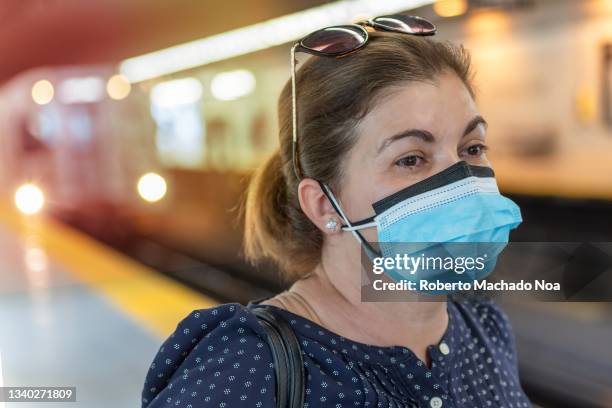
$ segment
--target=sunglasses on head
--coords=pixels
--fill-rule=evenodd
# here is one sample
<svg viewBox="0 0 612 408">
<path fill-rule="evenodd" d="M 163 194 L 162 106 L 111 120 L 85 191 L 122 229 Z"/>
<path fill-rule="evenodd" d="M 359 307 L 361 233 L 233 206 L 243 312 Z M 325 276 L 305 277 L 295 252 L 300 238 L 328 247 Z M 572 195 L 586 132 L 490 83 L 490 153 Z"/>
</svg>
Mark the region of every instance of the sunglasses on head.
<svg viewBox="0 0 612 408">
<path fill-rule="evenodd" d="M 297 120 L 295 78 L 296 67 L 295 52 L 303 52 L 322 57 L 342 57 L 355 51 L 365 46 L 369 39 L 367 27 L 380 31 L 385 31 L 422 36 L 434 35 L 437 29 L 434 24 L 427 20 L 418 16 L 397 14 L 393 15 L 381 16 L 371 19 L 358 22 L 354 24 L 331 26 L 317 30 L 309 34 L 294 45 L 291 50 L 292 96 L 292 124 L 293 128 L 292 159 L 294 171 L 299 181 L 303 178 L 298 158 L 297 145 Z"/>
</svg>

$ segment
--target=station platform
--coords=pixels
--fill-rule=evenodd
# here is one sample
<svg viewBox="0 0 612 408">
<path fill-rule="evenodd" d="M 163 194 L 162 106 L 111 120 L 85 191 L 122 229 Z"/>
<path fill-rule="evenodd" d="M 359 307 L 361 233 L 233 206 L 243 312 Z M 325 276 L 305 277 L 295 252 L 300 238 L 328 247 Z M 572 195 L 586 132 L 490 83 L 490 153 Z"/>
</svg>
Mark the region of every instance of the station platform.
<svg viewBox="0 0 612 408">
<path fill-rule="evenodd" d="M 76 386 L 76 400 L 70 407 L 140 407 L 140 394 L 148 367 L 162 342 L 175 328 L 178 322 L 193 310 L 212 307 L 216 302 L 139 264 L 86 236 L 65 226 L 40 217 L 23 217 L 8 206 L 0 204 L 0 386 Z M 0 408 L 19 407 L 39 407 L 40 403 L 0 403 Z M 67 405 L 59 403 L 44 403 L 50 407 Z"/>
</svg>

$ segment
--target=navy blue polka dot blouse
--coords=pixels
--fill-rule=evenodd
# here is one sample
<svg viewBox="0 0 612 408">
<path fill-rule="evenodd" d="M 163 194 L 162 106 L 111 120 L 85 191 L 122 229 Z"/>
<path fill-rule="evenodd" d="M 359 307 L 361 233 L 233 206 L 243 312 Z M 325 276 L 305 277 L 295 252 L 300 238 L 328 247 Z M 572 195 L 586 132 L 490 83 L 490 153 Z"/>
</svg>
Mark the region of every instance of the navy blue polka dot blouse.
<svg viewBox="0 0 612 408">
<path fill-rule="evenodd" d="M 401 346 L 383 347 L 360 343 L 338 335 L 303 317 L 271 305 L 290 322 L 301 344 L 306 376 L 305 407 L 498 407 L 527 407 L 531 405 L 519 383 L 514 341 L 507 316 L 491 301 L 461 301 L 448 301 L 449 324 L 441 342 L 428 348 L 432 361 L 430 369 L 409 349 Z M 142 395 L 142 408 L 175 407 L 186 408 L 275 407 L 275 378 L 271 355 L 263 329 L 249 307 L 234 302 L 207 309 L 195 310 L 178 324 L 176 331 L 163 343 L 147 374 Z"/>
</svg>

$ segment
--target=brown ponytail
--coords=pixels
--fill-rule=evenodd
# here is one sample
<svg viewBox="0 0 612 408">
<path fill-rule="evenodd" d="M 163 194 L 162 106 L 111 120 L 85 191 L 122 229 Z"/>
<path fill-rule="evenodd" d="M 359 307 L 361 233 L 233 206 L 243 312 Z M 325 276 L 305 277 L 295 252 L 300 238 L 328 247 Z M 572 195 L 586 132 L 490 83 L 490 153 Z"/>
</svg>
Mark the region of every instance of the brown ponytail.
<svg viewBox="0 0 612 408">
<path fill-rule="evenodd" d="M 446 71 L 454 72 L 463 82 L 474 98 L 469 54 L 462 46 L 446 41 L 395 33 L 373 32 L 367 45 L 347 58 L 309 58 L 296 73 L 299 163 L 304 176 L 326 182 L 338 195 L 341 184 L 343 159 L 355 143 L 354 128 L 387 89 L 411 81 L 434 82 L 437 76 Z M 254 263 L 267 258 L 275 262 L 290 282 L 307 275 L 319 263 L 323 244 L 323 234 L 302 212 L 297 195 L 298 181 L 292 169 L 292 131 L 291 84 L 288 80 L 279 96 L 278 107 L 279 133 L 280 147 L 256 173 L 250 183 L 243 206 L 245 223 L 244 250 L 247 259 Z"/>
<path fill-rule="evenodd" d="M 245 219 L 244 250 L 247 259 L 255 263 L 265 258 L 274 259 L 288 280 L 293 281 L 314 268 L 318 260 L 317 256 L 304 249 L 304 245 L 308 245 L 309 239 L 316 241 L 309 244 L 315 247 L 320 246 L 318 231 L 312 223 L 305 223 L 306 217 L 301 211 L 291 207 L 280 152 L 277 148 L 268 159 L 258 170 L 251 181 L 247 192 L 245 206 Z M 294 225 L 305 224 L 306 230 L 297 231 Z"/>
</svg>

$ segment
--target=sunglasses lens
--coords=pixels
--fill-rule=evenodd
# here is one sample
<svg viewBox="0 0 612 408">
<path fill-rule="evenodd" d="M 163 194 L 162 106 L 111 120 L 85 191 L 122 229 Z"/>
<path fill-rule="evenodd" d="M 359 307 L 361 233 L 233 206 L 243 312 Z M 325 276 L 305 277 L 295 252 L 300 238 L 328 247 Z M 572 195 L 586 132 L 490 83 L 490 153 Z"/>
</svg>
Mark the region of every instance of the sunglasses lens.
<svg viewBox="0 0 612 408">
<path fill-rule="evenodd" d="M 384 16 L 378 17 L 373 20 L 376 24 L 392 31 L 404 32 L 412 34 L 430 35 L 436 33 L 436 28 L 434 24 L 427 20 L 417 16 L 403 15 L 391 15 L 389 16 Z"/>
<path fill-rule="evenodd" d="M 357 26 L 346 25 L 330 27 L 315 31 L 306 37 L 301 41 L 301 45 L 306 48 L 311 50 L 330 55 L 339 55 L 353 50 L 361 46 L 365 43 L 367 34 L 364 30 Z"/>
</svg>

